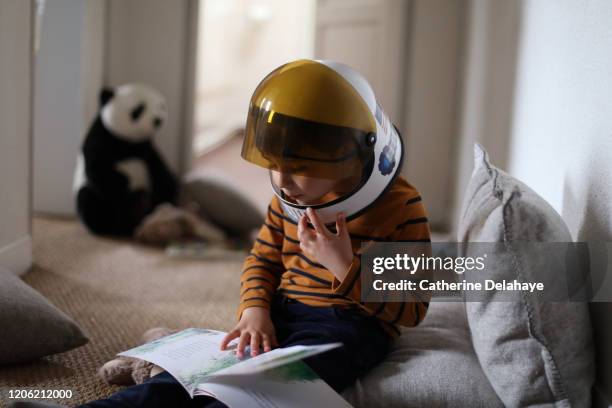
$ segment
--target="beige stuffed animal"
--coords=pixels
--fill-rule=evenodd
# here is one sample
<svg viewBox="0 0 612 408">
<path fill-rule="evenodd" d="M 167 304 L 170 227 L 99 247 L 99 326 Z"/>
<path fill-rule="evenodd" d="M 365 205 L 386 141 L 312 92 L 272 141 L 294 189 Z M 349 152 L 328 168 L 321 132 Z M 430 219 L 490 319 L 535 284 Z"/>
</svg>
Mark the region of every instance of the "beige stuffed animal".
<svg viewBox="0 0 612 408">
<path fill-rule="evenodd" d="M 136 239 L 143 243 L 155 245 L 165 245 L 173 241 L 193 240 L 196 239 L 212 243 L 220 243 L 226 240 L 225 234 L 211 223 L 186 208 L 176 207 L 169 203 L 165 203 L 158 206 L 153 212 L 143 219 L 141 223 L 136 229 L 134 235 Z"/>
<path fill-rule="evenodd" d="M 98 371 L 98 375 L 108 384 L 121 385 L 141 384 L 150 378 L 164 371 L 162 368 L 144 360 L 128 357 L 121 356 L 104 364 Z M 160 327 L 147 330 L 143 335 L 143 344 L 150 342 L 174 333 L 179 331 Z"/>
</svg>

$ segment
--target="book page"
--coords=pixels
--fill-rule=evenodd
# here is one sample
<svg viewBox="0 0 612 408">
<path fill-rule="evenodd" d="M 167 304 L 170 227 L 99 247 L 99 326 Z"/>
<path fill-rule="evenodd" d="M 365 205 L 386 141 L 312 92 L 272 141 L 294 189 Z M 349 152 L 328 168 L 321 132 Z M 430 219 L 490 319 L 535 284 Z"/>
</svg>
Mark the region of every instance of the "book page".
<svg viewBox="0 0 612 408">
<path fill-rule="evenodd" d="M 327 408 L 347 408 L 352 406 L 322 380 L 303 361 L 298 361 L 253 375 L 213 377 L 199 386 L 195 394 L 213 396 L 231 408 L 249 407 L 258 408 L 310 408 L 314 407 Z"/>
<path fill-rule="evenodd" d="M 132 357 L 148 361 L 163 368 L 175 377 L 185 388 L 191 396 L 199 383 L 213 373 L 243 361 L 236 357 L 233 350 L 221 351 L 219 347 L 226 333 L 214 330 L 190 328 L 118 354 L 122 356 Z"/>
<path fill-rule="evenodd" d="M 223 369 L 215 373 L 216 376 L 227 375 L 248 375 L 264 371 L 300 360 L 341 346 L 341 343 L 331 343 L 320 345 L 299 345 L 282 348 L 277 348 L 249 359 L 240 360 L 240 363 Z"/>
</svg>

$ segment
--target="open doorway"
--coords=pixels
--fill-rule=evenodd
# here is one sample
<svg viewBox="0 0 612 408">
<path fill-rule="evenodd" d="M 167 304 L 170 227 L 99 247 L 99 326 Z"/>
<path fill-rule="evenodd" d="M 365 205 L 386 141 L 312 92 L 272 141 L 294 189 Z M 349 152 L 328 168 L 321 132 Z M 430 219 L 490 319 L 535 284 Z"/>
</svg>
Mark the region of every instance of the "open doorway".
<svg viewBox="0 0 612 408">
<path fill-rule="evenodd" d="M 302 0 L 298 2 L 289 2 L 282 0 L 200 0 L 197 33 L 192 154 L 195 171 L 201 175 L 214 173 L 215 177 L 226 177 L 263 209 L 269 200 L 267 173 L 240 162 L 240 139 L 246 118 L 250 98 L 259 81 L 276 67 L 294 59 L 314 58 L 315 0 Z"/>
<path fill-rule="evenodd" d="M 250 96 L 261 79 L 276 67 L 288 61 L 299 58 L 312 58 L 314 54 L 314 0 L 291 2 L 280 0 L 200 0 L 196 76 L 194 153 L 198 155 L 206 152 L 237 130 L 241 129 L 245 120 Z"/>
</svg>

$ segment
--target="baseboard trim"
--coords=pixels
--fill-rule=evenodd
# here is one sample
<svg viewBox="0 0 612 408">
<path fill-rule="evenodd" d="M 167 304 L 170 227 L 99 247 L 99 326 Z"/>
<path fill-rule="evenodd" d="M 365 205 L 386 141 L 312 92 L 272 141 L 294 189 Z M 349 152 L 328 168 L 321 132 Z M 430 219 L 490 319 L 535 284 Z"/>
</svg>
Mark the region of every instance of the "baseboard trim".
<svg viewBox="0 0 612 408">
<path fill-rule="evenodd" d="M 592 408 L 612 408 L 612 402 L 608 398 L 601 388 L 600 384 L 596 384 L 593 388 L 592 397 Z"/>
<path fill-rule="evenodd" d="M 32 264 L 32 240 L 30 234 L 23 237 L 0 249 L 0 266 L 9 270 L 19 276 L 23 275 L 28 271 Z"/>
</svg>

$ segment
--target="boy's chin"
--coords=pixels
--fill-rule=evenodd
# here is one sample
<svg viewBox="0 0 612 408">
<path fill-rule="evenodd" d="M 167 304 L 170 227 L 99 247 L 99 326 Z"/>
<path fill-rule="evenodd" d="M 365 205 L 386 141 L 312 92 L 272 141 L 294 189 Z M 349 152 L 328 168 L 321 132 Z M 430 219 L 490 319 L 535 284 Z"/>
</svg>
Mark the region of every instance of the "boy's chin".
<svg viewBox="0 0 612 408">
<path fill-rule="evenodd" d="M 297 198 L 294 200 L 297 204 L 302 205 L 315 205 L 320 204 L 320 201 L 316 200 L 317 199 L 313 200 L 307 199 L 300 197 L 301 198 Z"/>
<path fill-rule="evenodd" d="M 309 206 L 321 204 L 322 200 L 322 197 L 313 198 L 309 197 L 306 197 L 302 195 L 302 196 L 297 197 L 293 197 L 285 196 L 285 199 L 290 202 L 300 205 L 311 205 Z"/>
<path fill-rule="evenodd" d="M 295 202 L 300 205 L 316 206 L 330 201 L 329 197 L 326 194 L 326 196 L 311 198 L 313 197 L 304 197 L 304 196 L 294 199 Z"/>
<path fill-rule="evenodd" d="M 284 199 L 292 203 L 300 205 L 309 205 L 309 200 L 302 197 L 298 197 L 296 198 L 286 195 Z"/>
</svg>

